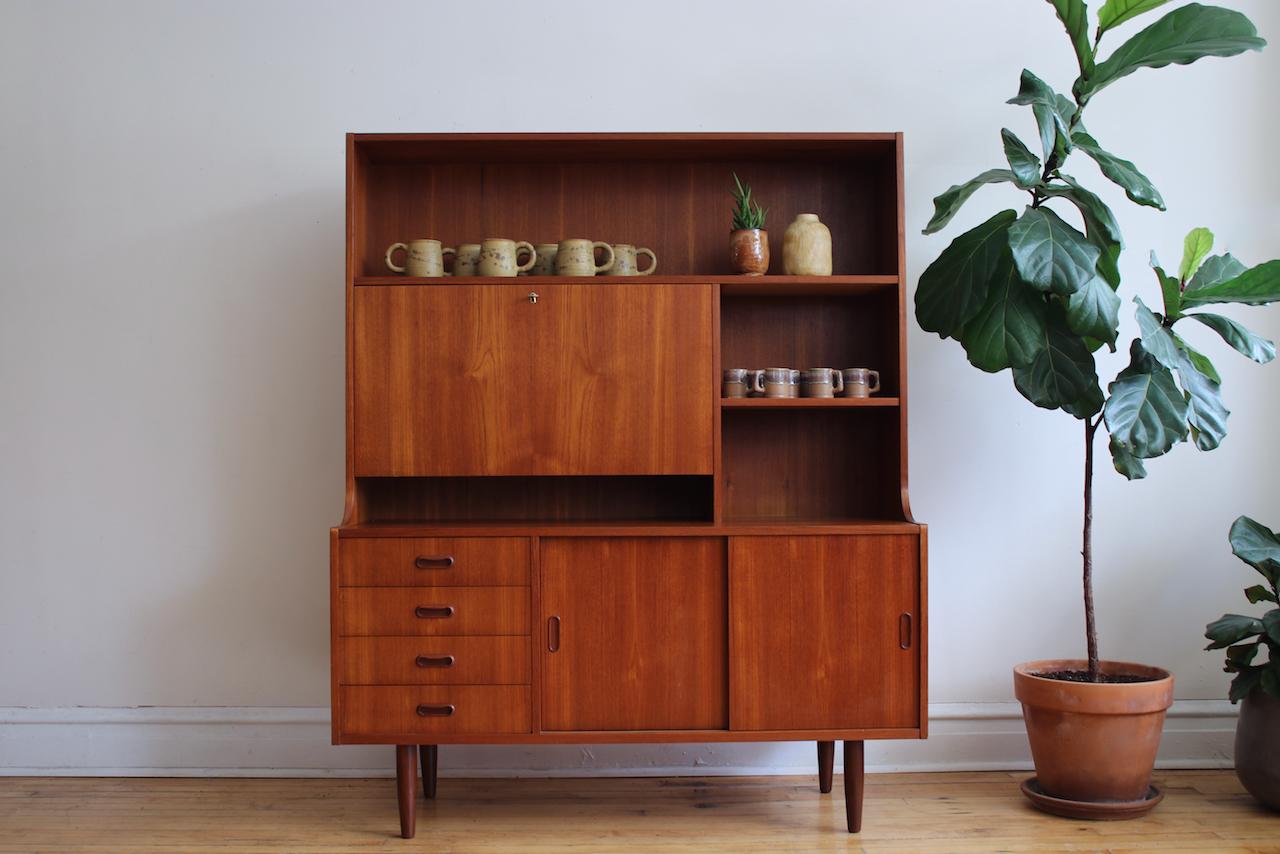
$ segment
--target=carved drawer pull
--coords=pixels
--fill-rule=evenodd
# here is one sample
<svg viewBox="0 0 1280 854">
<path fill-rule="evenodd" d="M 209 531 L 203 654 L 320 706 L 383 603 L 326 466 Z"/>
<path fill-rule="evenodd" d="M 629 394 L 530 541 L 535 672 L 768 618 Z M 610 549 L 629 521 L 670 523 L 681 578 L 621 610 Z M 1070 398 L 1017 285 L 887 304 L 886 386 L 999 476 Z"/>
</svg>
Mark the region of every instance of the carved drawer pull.
<svg viewBox="0 0 1280 854">
<path fill-rule="evenodd" d="M 904 613 L 900 615 L 899 628 L 899 645 L 901 649 L 906 650 L 911 647 L 913 634 L 913 616 L 909 613 Z"/>
<path fill-rule="evenodd" d="M 417 618 L 447 618 L 453 616 L 455 609 L 451 606 L 423 606 L 416 607 L 414 613 Z"/>
<path fill-rule="evenodd" d="M 547 643 L 549 652 L 557 652 L 560 647 L 560 618 L 557 616 L 551 616 L 548 620 L 548 627 L 547 629 L 548 635 Z"/>
<path fill-rule="evenodd" d="M 416 568 L 421 569 L 445 569 L 453 566 L 455 561 L 454 557 L 450 555 L 427 555 L 417 557 L 414 563 Z"/>
<path fill-rule="evenodd" d="M 417 715 L 423 717 L 448 717 L 454 714 L 455 708 L 453 704 L 441 705 L 433 705 L 419 704 L 416 709 Z"/>
<path fill-rule="evenodd" d="M 416 666 L 420 668 L 434 668 L 432 667 L 447 668 L 451 667 L 455 664 L 455 659 L 453 655 L 432 656 L 421 655 L 416 657 L 415 662 Z"/>
</svg>

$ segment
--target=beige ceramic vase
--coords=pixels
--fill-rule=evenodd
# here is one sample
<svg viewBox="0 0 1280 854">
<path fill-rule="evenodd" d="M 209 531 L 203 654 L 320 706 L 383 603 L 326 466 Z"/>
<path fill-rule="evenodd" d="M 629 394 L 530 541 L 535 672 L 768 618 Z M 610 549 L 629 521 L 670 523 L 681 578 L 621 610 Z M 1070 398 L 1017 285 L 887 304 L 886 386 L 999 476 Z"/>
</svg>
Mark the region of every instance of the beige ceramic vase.
<svg viewBox="0 0 1280 854">
<path fill-rule="evenodd" d="M 827 226 L 820 221 L 816 213 L 801 213 L 785 230 L 783 248 L 783 263 L 784 273 L 789 275 L 832 276 L 832 248 L 831 235 Z"/>
</svg>

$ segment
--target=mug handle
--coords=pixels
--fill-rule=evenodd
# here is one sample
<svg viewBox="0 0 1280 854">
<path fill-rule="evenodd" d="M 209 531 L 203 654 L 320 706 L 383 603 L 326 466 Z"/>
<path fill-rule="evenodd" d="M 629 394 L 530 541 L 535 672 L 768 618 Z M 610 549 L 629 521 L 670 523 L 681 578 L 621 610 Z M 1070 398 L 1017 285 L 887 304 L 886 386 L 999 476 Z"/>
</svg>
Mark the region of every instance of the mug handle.
<svg viewBox="0 0 1280 854">
<path fill-rule="evenodd" d="M 764 381 L 764 370 L 755 370 L 750 372 L 751 379 L 749 387 L 751 391 L 758 394 L 762 394 L 765 390 Z"/>
<path fill-rule="evenodd" d="M 528 260 L 525 264 L 517 266 L 517 272 L 527 272 L 533 267 L 537 259 L 537 254 L 535 248 L 528 241 L 517 241 L 515 248 L 515 254 L 517 259 L 522 249 L 527 250 L 530 256 Z"/>
<path fill-rule="evenodd" d="M 833 394 L 839 394 L 843 393 L 845 386 L 842 372 L 838 370 L 832 371 L 832 384 Z"/>
<path fill-rule="evenodd" d="M 449 247 L 443 247 L 441 251 L 442 259 L 442 263 L 444 257 L 450 255 L 454 256 L 456 266 L 457 254 L 456 249 Z M 454 276 L 453 272 L 442 271 L 444 276 Z"/>
<path fill-rule="evenodd" d="M 880 382 L 880 376 L 878 371 L 867 371 L 871 381 L 868 387 L 868 391 L 873 393 L 879 391 L 881 387 Z"/>
<path fill-rule="evenodd" d="M 392 244 L 388 249 L 385 256 L 386 263 L 389 269 L 397 273 L 403 274 L 406 270 L 406 266 L 399 266 L 393 263 L 392 258 L 392 254 L 398 249 L 403 249 L 407 256 L 408 250 L 407 244 L 401 242 Z"/>
<path fill-rule="evenodd" d="M 602 241 L 593 241 L 592 245 L 593 249 L 600 248 L 604 250 L 608 259 L 601 264 L 596 265 L 594 269 L 595 273 L 599 273 L 612 267 L 615 258 L 613 249 L 611 245 Z"/>
<path fill-rule="evenodd" d="M 637 269 L 637 275 L 649 275 L 655 272 L 657 263 L 656 255 L 650 248 L 642 247 L 636 250 L 636 256 L 646 255 L 650 258 L 651 262 L 648 268 L 641 272 Z"/>
</svg>

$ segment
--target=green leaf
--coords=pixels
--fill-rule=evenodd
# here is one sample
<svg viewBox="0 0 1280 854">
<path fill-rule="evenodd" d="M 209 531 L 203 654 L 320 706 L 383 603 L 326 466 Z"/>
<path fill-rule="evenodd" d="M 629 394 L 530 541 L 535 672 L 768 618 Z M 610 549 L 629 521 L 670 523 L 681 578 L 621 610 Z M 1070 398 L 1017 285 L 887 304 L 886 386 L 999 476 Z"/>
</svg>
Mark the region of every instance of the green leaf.
<svg viewBox="0 0 1280 854">
<path fill-rule="evenodd" d="M 1120 298 L 1107 282 L 1099 276 L 1095 276 L 1079 290 L 1070 296 L 1067 302 L 1067 322 L 1071 330 L 1082 336 L 1090 337 L 1106 343 L 1114 348 L 1118 333 Z"/>
<path fill-rule="evenodd" d="M 1247 516 L 1237 517 L 1230 530 L 1229 539 L 1233 553 L 1244 562 L 1254 568 L 1267 579 L 1268 583 L 1275 585 L 1280 573 L 1280 537 L 1274 532 Z"/>
<path fill-rule="evenodd" d="M 1201 290 L 1237 277 L 1246 271 L 1246 267 L 1231 255 L 1227 253 L 1220 256 L 1212 256 L 1206 259 L 1196 274 L 1186 286 L 1188 292 Z"/>
<path fill-rule="evenodd" d="M 1208 228 L 1193 228 L 1187 235 L 1184 241 L 1184 253 L 1179 273 L 1180 281 L 1187 282 L 1198 271 L 1201 265 L 1212 249 L 1214 241 L 1214 236 Z"/>
<path fill-rule="evenodd" d="M 1253 643 L 1236 645 L 1227 648 L 1226 655 L 1226 660 L 1237 667 L 1246 667 L 1250 665 L 1255 657 L 1259 649 L 1259 643 L 1255 642 Z"/>
<path fill-rule="evenodd" d="M 1180 349 L 1185 353 L 1197 370 L 1215 382 L 1221 384 L 1221 378 L 1211 361 L 1205 356 L 1193 348 L 1175 332 L 1171 332 Z"/>
<path fill-rule="evenodd" d="M 1187 404 L 1170 371 L 1146 353 L 1140 341 L 1136 340 L 1131 344 L 1131 362 L 1108 388 L 1109 396 L 1104 409 L 1104 415 L 1109 432 L 1128 452 L 1139 458 L 1150 459 L 1164 454 L 1187 435 Z"/>
<path fill-rule="evenodd" d="M 1105 402 L 1102 390 L 1098 384 L 1094 383 L 1089 388 L 1081 399 L 1062 407 L 1065 412 L 1080 420 L 1091 418 L 1102 410 Z"/>
<path fill-rule="evenodd" d="M 1274 609 L 1265 614 L 1262 619 L 1262 624 L 1266 631 L 1267 636 L 1272 643 L 1280 644 L 1280 609 Z"/>
<path fill-rule="evenodd" d="M 1240 672 L 1232 681 L 1229 692 L 1230 702 L 1235 703 L 1243 699 L 1261 684 L 1263 671 L 1260 667 Z"/>
<path fill-rule="evenodd" d="M 1130 480 L 1143 479 L 1148 475 L 1142 460 L 1133 455 L 1127 448 L 1112 437 L 1108 446 L 1113 459 L 1113 464 L 1116 470 Z"/>
<path fill-rule="evenodd" d="M 1075 105 L 1068 99 L 1057 93 L 1046 83 L 1028 70 L 1024 68 L 1021 77 L 1019 94 L 1006 103 L 1032 106 L 1039 130 L 1044 157 L 1047 161 L 1056 152 L 1063 156 L 1072 149 L 1070 123 Z"/>
<path fill-rule="evenodd" d="M 1178 376 L 1188 403 L 1188 420 L 1197 448 L 1203 451 L 1213 450 L 1219 446 L 1227 433 L 1227 420 L 1230 414 L 1221 397 L 1220 386 L 1197 370 L 1186 354 L 1179 350 Z"/>
<path fill-rule="evenodd" d="M 1244 590 L 1246 597 L 1250 603 L 1255 604 L 1263 601 L 1278 602 L 1276 595 L 1266 587 L 1262 585 L 1254 585 Z"/>
<path fill-rule="evenodd" d="M 1204 636 L 1213 642 L 1205 648 L 1208 650 L 1229 647 L 1247 638 L 1262 634 L 1264 630 L 1262 622 L 1256 618 L 1248 616 L 1235 614 L 1227 614 L 1219 619 L 1207 625 Z"/>
<path fill-rule="evenodd" d="M 1040 189 L 1045 196 L 1065 198 L 1079 209 L 1086 227 L 1086 237 L 1100 252 L 1096 267 L 1098 273 L 1114 290 L 1119 287 L 1120 279 L 1118 260 L 1123 248 L 1123 237 L 1113 213 L 1100 197 L 1083 187 L 1070 176 L 1060 174 L 1060 178 L 1069 186 L 1064 187 L 1055 184 Z"/>
<path fill-rule="evenodd" d="M 1073 141 L 1076 146 L 1093 158 L 1105 176 L 1125 190 L 1127 197 L 1135 203 L 1165 210 L 1165 205 L 1159 192 L 1154 186 L 1137 168 L 1132 162 L 1119 157 L 1103 149 L 1092 136 L 1085 132 L 1078 130 L 1073 134 Z"/>
<path fill-rule="evenodd" d="M 1094 67 L 1094 53 L 1089 40 L 1087 8 L 1083 0 L 1050 0 L 1071 39 L 1076 55 L 1081 75 L 1087 75 Z"/>
<path fill-rule="evenodd" d="M 1156 276 L 1161 290 L 1166 316 L 1176 321 L 1181 315 L 1181 297 L 1182 291 L 1180 282 L 1175 278 L 1166 274 L 1153 251 L 1150 256 L 1150 264 Z"/>
<path fill-rule="evenodd" d="M 1016 183 L 1016 177 L 1011 171 L 1002 169 L 991 169 L 962 184 L 955 185 L 934 198 L 935 210 L 934 216 L 923 231 L 926 235 L 934 233 L 946 226 L 970 197 L 982 186 L 1001 182 Z"/>
<path fill-rule="evenodd" d="M 1135 17 L 1165 4 L 1169 0 L 1108 0 L 1098 12 L 1098 29 L 1099 35 L 1122 24 Z"/>
<path fill-rule="evenodd" d="M 1243 355 L 1262 365 L 1274 360 L 1276 354 L 1275 344 L 1267 339 L 1255 334 L 1237 322 L 1224 316 L 1210 313 L 1191 313 L 1184 316 L 1202 323 L 1215 331 L 1232 347 Z"/>
<path fill-rule="evenodd" d="M 1188 306 L 1215 303 L 1237 303 L 1251 305 L 1263 305 L 1280 300 L 1280 260 L 1273 260 L 1247 270 L 1236 277 L 1215 285 L 1185 292 L 1183 296 L 1183 303 Z"/>
<path fill-rule="evenodd" d="M 1096 266 L 1100 252 L 1084 236 L 1047 208 L 1029 208 L 1009 227 L 1008 237 L 1014 260 L 1023 279 L 1037 289 L 1067 295 L 1075 293 L 1097 276 Z"/>
<path fill-rule="evenodd" d="M 1013 210 L 999 212 L 984 223 L 957 237 L 921 275 L 915 297 L 917 320 L 924 330 L 936 333 L 944 338 L 957 336 L 984 304 L 1002 255 L 1007 254 L 1008 230 L 1017 217 Z"/>
<path fill-rule="evenodd" d="M 1013 132 L 1006 128 L 1001 131 L 1005 155 L 1017 183 L 1019 187 L 1030 188 L 1039 183 L 1041 178 L 1041 162 Z"/>
<path fill-rule="evenodd" d="M 1021 367 L 1031 364 L 1046 337 L 1046 306 L 1043 296 L 1022 281 L 1018 275 L 1011 254 L 1005 249 L 991 283 L 986 302 L 958 336 L 972 364 L 984 371 L 995 372 L 1011 367 Z"/>
<path fill-rule="evenodd" d="M 1259 50 L 1267 43 L 1257 36 L 1256 28 L 1243 14 L 1231 10 L 1192 3 L 1174 10 L 1132 37 L 1113 52 L 1105 61 L 1098 63 L 1090 74 L 1081 81 L 1080 94 L 1087 98 L 1119 79 L 1143 67 L 1159 68 L 1171 64 L 1187 64 L 1208 56 L 1233 56 L 1248 50 Z"/>
<path fill-rule="evenodd" d="M 1134 301 L 1137 306 L 1135 313 L 1141 335 L 1143 349 L 1167 369 L 1176 370 L 1179 366 L 1179 348 L 1173 335 L 1145 305 L 1140 298 L 1135 297 Z"/>
<path fill-rule="evenodd" d="M 1013 372 L 1015 385 L 1019 392 L 1036 406 L 1051 409 L 1073 407 L 1088 396 L 1091 386 L 1096 386 L 1098 382 L 1093 356 L 1079 336 L 1068 329 L 1061 307 L 1050 306 L 1046 316 L 1043 338 L 1032 362 L 1025 367 L 1015 367 Z"/>
</svg>

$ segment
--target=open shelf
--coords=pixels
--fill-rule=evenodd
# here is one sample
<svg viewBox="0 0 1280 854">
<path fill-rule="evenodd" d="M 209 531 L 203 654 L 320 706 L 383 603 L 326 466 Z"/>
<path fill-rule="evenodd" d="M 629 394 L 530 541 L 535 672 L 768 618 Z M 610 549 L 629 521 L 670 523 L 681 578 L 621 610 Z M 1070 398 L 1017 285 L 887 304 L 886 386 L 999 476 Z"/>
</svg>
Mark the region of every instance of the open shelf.
<svg viewBox="0 0 1280 854">
<path fill-rule="evenodd" d="M 799 409 L 844 409 L 898 407 L 900 400 L 895 397 L 872 397 L 866 398 L 723 398 L 719 402 L 723 409 L 755 409 L 776 410 Z"/>
<path fill-rule="evenodd" d="M 571 277 L 563 276 L 473 277 L 413 277 L 394 275 L 356 276 L 354 286 L 396 286 L 497 285 L 519 283 L 577 284 L 594 283 L 603 285 L 624 284 L 720 284 L 724 296 L 771 296 L 780 297 L 842 295 L 896 291 L 898 280 L 895 276 L 862 276 L 852 275 L 820 277 L 773 275 L 758 277 L 736 277 L 729 275 L 655 275 L 640 277 L 592 276 Z"/>
</svg>

